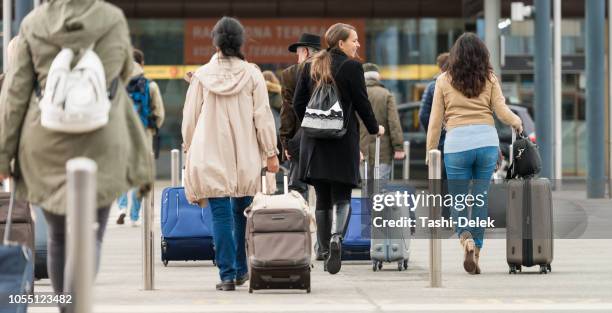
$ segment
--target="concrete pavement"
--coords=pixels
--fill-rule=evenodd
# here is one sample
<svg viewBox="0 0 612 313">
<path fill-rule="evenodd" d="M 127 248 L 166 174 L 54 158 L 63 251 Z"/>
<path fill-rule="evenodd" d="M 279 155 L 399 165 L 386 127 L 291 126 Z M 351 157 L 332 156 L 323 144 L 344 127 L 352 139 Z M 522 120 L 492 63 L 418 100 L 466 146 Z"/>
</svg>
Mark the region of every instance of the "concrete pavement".
<svg viewBox="0 0 612 313">
<path fill-rule="evenodd" d="M 115 225 L 116 209 L 112 214 L 105 239 L 101 268 L 95 287 L 95 312 L 162 312 L 166 313 L 217 312 L 471 312 L 479 311 L 494 312 L 561 312 L 612 312 L 612 239 L 556 239 L 551 274 L 539 275 L 536 267 L 524 269 L 523 274 L 509 275 L 505 257 L 505 239 L 486 239 L 481 258 L 482 275 L 474 276 L 466 274 L 462 268 L 460 247 L 456 239 L 443 240 L 443 288 L 428 288 L 428 239 L 413 239 L 409 270 L 398 273 L 395 264 L 387 263 L 382 272 L 372 272 L 370 262 L 345 262 L 339 275 L 330 275 L 323 272 L 321 262 L 315 262 L 312 274 L 312 294 L 301 291 L 257 291 L 253 294 L 248 294 L 248 287 L 238 287 L 237 292 L 219 292 L 213 288 L 218 279 L 218 272 L 211 262 L 170 262 L 169 267 L 164 267 L 159 256 L 159 199 L 162 187 L 170 184 L 164 181 L 156 185 L 156 228 L 155 291 L 142 291 L 141 228 Z M 587 212 L 604 212 L 612 209 L 612 200 L 585 200 L 580 191 L 554 193 L 556 211 L 577 205 Z M 49 280 L 37 281 L 37 291 L 51 291 Z M 31 307 L 28 312 L 58 312 L 54 307 Z M 499 237 L 499 229 L 490 237 Z"/>
</svg>

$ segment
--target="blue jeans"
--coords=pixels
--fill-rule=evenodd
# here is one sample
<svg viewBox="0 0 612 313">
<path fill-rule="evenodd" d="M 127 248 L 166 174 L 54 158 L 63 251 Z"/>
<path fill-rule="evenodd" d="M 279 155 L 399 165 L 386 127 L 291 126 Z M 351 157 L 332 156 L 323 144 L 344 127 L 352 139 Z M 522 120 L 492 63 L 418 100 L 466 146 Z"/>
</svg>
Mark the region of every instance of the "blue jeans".
<svg viewBox="0 0 612 313">
<path fill-rule="evenodd" d="M 449 193 L 457 200 L 457 195 L 468 195 L 471 186 L 471 193 L 474 197 L 481 195 L 483 201 L 473 201 L 472 210 L 469 220 L 485 220 L 488 216 L 488 196 L 487 194 L 490 183 L 491 177 L 494 171 L 498 156 L 498 147 L 491 146 L 453 153 L 445 153 L 444 156 L 445 167 L 447 172 Z M 457 236 L 463 232 L 468 230 L 474 238 L 475 244 L 478 248 L 482 248 L 485 228 L 481 227 L 456 227 Z M 458 221 L 459 217 L 468 218 L 468 212 L 466 202 L 455 202 L 454 208 L 451 211 L 451 215 L 454 221 Z"/>
<path fill-rule="evenodd" d="M 251 204 L 253 197 L 247 196 L 248 197 L 232 198 L 228 197 L 216 198 L 208 198 L 213 218 L 213 236 L 215 247 L 215 259 L 220 272 L 220 277 L 222 281 L 233 280 L 243 276 L 248 273 L 248 269 L 245 242 L 245 237 L 246 219 L 242 212 Z"/>
<path fill-rule="evenodd" d="M 138 191 L 137 189 L 133 189 L 126 193 L 121 195 L 118 200 L 118 204 L 119 208 L 121 211 L 125 211 L 128 205 L 128 194 L 131 193 L 132 195 L 132 206 L 130 210 L 130 219 L 133 221 L 137 221 L 139 218 L 139 214 L 141 207 L 141 200 L 137 198 Z"/>
</svg>

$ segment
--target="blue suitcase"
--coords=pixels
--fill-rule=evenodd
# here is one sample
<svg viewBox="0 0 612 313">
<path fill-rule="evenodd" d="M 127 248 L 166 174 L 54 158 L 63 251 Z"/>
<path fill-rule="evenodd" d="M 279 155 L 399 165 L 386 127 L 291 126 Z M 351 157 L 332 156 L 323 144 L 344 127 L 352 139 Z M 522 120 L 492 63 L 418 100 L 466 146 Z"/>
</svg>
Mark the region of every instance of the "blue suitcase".
<svg viewBox="0 0 612 313">
<path fill-rule="evenodd" d="M 166 267 L 169 261 L 180 261 L 213 260 L 213 265 L 215 256 L 214 252 L 212 218 L 212 214 L 209 207 L 202 208 L 197 205 L 190 204 L 186 198 L 183 187 L 171 187 L 164 189 L 162 194 L 161 217 L 161 228 L 162 232 L 161 241 L 161 257 L 163 263 Z"/>
<path fill-rule="evenodd" d="M 351 198 L 351 214 L 346 233 L 342 242 L 342 260 L 370 260 L 371 230 L 371 216 L 369 208 L 367 205 L 367 198 Z"/>
<path fill-rule="evenodd" d="M 28 246 L 16 243 L 8 242 L 11 238 L 13 210 L 15 206 L 14 188 L 11 192 L 5 230 L 3 237 L 2 245 L 0 245 L 0 312 L 5 313 L 27 313 L 28 301 L 22 301 L 21 296 L 29 296 L 33 291 L 33 286 L 34 270 L 33 259 L 31 250 Z"/>
</svg>

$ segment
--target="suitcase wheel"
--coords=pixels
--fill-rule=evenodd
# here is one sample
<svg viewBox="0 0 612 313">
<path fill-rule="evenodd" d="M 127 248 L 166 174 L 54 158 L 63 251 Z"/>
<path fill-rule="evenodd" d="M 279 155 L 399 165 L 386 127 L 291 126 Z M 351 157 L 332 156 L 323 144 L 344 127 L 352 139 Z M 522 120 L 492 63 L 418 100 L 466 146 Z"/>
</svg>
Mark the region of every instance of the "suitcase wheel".
<svg viewBox="0 0 612 313">
<path fill-rule="evenodd" d="M 168 260 L 163 260 L 163 263 L 164 267 L 167 267 L 168 263 Z"/>
<path fill-rule="evenodd" d="M 382 262 L 380 261 L 373 260 L 372 263 L 372 269 L 374 272 L 378 270 L 381 270 L 383 266 Z"/>
<path fill-rule="evenodd" d="M 161 241 L 161 245 L 162 253 L 164 253 L 164 255 L 167 251 L 167 242 L 164 240 Z"/>
<path fill-rule="evenodd" d="M 410 260 L 406 259 L 403 261 L 403 266 L 404 270 L 407 270 L 409 261 Z"/>
<path fill-rule="evenodd" d="M 548 265 L 540 265 L 540 274 L 547 274 L 548 272 Z"/>
<path fill-rule="evenodd" d="M 251 288 L 249 288 L 249 293 L 253 293 L 253 289 Z"/>
<path fill-rule="evenodd" d="M 548 273 L 549 272 L 551 272 L 552 271 L 551 264 L 547 264 Z"/>
<path fill-rule="evenodd" d="M 309 286 L 306 291 L 307 293 L 311 293 L 311 289 Z"/>
<path fill-rule="evenodd" d="M 404 262 L 400 261 L 398 263 L 398 271 L 402 271 L 403 269 L 403 263 Z"/>
<path fill-rule="evenodd" d="M 509 265 L 509 274 L 516 274 L 517 272 L 517 268 L 514 264 L 510 264 L 512 265 Z"/>
</svg>

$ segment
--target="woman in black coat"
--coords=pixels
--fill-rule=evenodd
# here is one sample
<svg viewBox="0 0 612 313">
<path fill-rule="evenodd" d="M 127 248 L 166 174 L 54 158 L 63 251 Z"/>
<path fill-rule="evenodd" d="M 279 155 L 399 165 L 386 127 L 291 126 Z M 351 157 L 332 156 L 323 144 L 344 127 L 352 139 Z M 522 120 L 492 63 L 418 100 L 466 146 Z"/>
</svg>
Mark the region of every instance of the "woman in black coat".
<svg viewBox="0 0 612 313">
<path fill-rule="evenodd" d="M 341 242 L 347 227 L 350 214 L 351 190 L 359 184 L 359 163 L 360 159 L 359 140 L 359 124 L 356 113 L 361 117 L 370 134 L 382 135 L 385 129 L 377 123 L 368 98 L 362 66 L 358 61 L 352 59 L 356 57 L 359 46 L 356 29 L 350 25 L 339 23 L 332 26 L 326 31 L 325 39 L 329 48 L 314 55 L 305 66 L 300 75 L 294 97 L 294 107 L 299 119 L 303 120 L 312 90 L 318 82 L 335 82 L 339 94 L 340 102 L 344 115 L 347 132 L 339 139 L 324 139 L 302 136 L 299 157 L 299 175 L 302 181 L 314 186 L 317 198 L 316 208 L 317 238 L 325 259 L 324 269 L 334 275 L 341 268 Z M 335 214 L 335 223 L 331 223 Z"/>
</svg>

